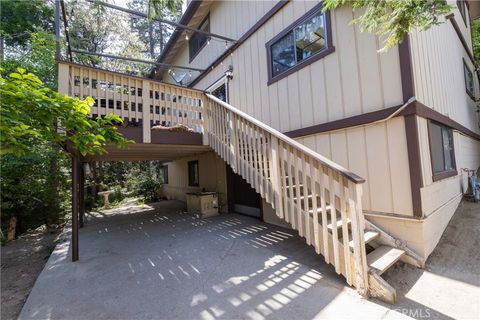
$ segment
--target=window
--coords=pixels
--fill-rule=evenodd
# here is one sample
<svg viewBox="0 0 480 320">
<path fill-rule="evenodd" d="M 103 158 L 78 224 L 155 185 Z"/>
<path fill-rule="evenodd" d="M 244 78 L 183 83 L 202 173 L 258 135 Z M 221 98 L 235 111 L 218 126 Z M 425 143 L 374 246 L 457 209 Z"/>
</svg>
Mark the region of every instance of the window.
<svg viewBox="0 0 480 320">
<path fill-rule="evenodd" d="M 274 82 L 333 52 L 334 49 L 331 41 L 330 18 L 329 13 L 322 13 L 321 2 L 310 11 L 266 44 L 269 73 L 269 84 Z"/>
<path fill-rule="evenodd" d="M 198 161 L 189 161 L 188 164 L 188 182 L 189 186 L 199 186 L 199 166 Z"/>
<path fill-rule="evenodd" d="M 227 96 L 226 83 L 224 83 L 212 91 L 212 95 L 225 102 L 227 102 Z"/>
<path fill-rule="evenodd" d="M 191 37 L 189 41 L 189 52 L 190 62 L 192 61 L 201 50 L 207 43 L 209 39 L 207 35 L 199 33 L 194 33 Z M 207 15 L 207 16 L 203 21 L 198 28 L 198 29 L 206 32 L 210 32 L 210 24 L 209 15 Z"/>
<path fill-rule="evenodd" d="M 429 123 L 429 132 L 430 148 L 433 176 L 433 180 L 437 181 L 457 174 L 455 160 L 453 136 L 452 129 L 431 121 Z"/>
<path fill-rule="evenodd" d="M 472 72 L 464 60 L 463 62 L 464 70 L 464 78 L 466 91 L 469 96 L 473 99 L 474 99 L 474 89 L 473 74 Z"/>
<path fill-rule="evenodd" d="M 162 182 L 162 184 L 168 184 L 168 167 L 169 166 L 165 165 L 160 168 L 159 176 Z"/>
<path fill-rule="evenodd" d="M 467 9 L 465 1 L 459 0 L 457 0 L 457 6 L 459 10 L 464 22 L 466 26 L 468 26 L 467 21 Z"/>
</svg>

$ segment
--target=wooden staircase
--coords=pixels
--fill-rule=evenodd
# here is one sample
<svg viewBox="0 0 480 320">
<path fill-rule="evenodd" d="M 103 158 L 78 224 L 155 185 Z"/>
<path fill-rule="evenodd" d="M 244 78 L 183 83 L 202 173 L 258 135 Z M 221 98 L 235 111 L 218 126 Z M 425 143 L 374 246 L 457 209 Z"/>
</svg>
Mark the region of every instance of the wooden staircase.
<svg viewBox="0 0 480 320">
<path fill-rule="evenodd" d="M 380 276 L 398 261 L 408 254 L 415 265 L 421 265 L 420 260 L 412 251 L 398 246 L 390 236 L 364 219 L 361 203 L 363 179 L 353 173 L 240 111 L 207 93 L 206 107 L 207 111 L 204 121 L 204 139 L 232 168 L 234 172 L 242 176 L 275 210 L 277 216 L 291 225 L 308 244 L 314 246 L 317 253 L 323 256 L 326 262 L 334 265 L 336 273 L 344 275 L 348 284 L 356 287 L 359 293 L 365 296 L 375 297 L 392 304 L 396 302 L 396 291 Z"/>
<path fill-rule="evenodd" d="M 126 120 L 142 123 L 142 143 L 151 143 L 151 123 L 169 125 L 182 124 L 203 133 L 204 145 L 209 145 L 235 172 L 243 177 L 275 210 L 278 217 L 289 223 L 326 262 L 333 265 L 337 273 L 344 276 L 348 284 L 354 286 L 361 295 L 379 298 L 393 304 L 396 299 L 396 291 L 380 276 L 400 259 L 422 268 L 422 260 L 403 243 L 365 219 L 362 210 L 362 186 L 364 179 L 283 134 L 211 95 L 200 91 L 159 82 L 65 62 L 59 62 L 59 93 L 82 98 L 89 96 L 96 100 L 90 112 L 93 117 L 114 113 Z"/>
</svg>

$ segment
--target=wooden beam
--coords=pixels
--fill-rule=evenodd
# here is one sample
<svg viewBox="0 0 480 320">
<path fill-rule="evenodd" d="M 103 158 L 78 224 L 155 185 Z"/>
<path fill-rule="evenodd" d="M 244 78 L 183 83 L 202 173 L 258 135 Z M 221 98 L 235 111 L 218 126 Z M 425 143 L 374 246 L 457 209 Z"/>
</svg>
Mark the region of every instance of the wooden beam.
<svg viewBox="0 0 480 320">
<path fill-rule="evenodd" d="M 79 257 L 79 203 L 79 179 L 80 181 L 79 172 L 80 160 L 78 156 L 74 152 L 72 155 L 72 235 L 71 243 L 72 251 L 72 262 L 78 261 Z"/>
</svg>

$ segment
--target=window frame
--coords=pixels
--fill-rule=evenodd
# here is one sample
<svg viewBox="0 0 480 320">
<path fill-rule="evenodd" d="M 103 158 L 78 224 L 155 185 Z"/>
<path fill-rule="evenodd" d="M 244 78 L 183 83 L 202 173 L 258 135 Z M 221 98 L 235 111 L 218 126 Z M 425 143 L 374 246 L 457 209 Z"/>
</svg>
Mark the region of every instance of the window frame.
<svg viewBox="0 0 480 320">
<path fill-rule="evenodd" d="M 189 53 L 189 63 L 191 63 L 203 49 L 208 43 L 209 36 L 205 35 L 206 41 L 199 47 L 197 51 L 192 54 L 191 45 L 192 41 L 197 37 L 199 36 L 203 36 L 203 34 L 198 33 L 194 32 L 196 33 L 193 33 L 188 41 Z M 207 30 L 203 30 L 210 33 L 210 14 L 209 12 L 199 25 L 198 28 L 199 30 L 203 24 L 208 20 Z"/>
<path fill-rule="evenodd" d="M 292 67 L 277 75 L 273 76 L 271 51 L 271 47 L 277 42 L 289 33 L 293 31 L 295 28 L 308 20 L 318 13 L 323 8 L 323 2 L 320 2 L 298 19 L 291 24 L 286 28 L 265 44 L 267 53 L 267 58 L 268 78 L 267 85 L 270 85 L 305 67 L 322 58 L 334 52 L 335 48 L 332 41 L 332 33 L 330 11 L 324 13 L 326 36 L 326 48 L 313 54 L 309 57 L 297 63 Z"/>
<path fill-rule="evenodd" d="M 160 169 L 162 172 L 163 184 L 169 184 L 168 169 L 168 165 L 162 165 L 160 168 Z"/>
<path fill-rule="evenodd" d="M 187 165 L 188 167 L 188 186 L 193 187 L 198 187 L 200 186 L 199 175 L 199 162 L 198 160 L 194 160 L 192 161 L 188 161 Z M 192 172 L 192 169 L 195 165 L 197 168 L 197 178 L 196 176 L 197 183 L 194 182 L 195 179 L 191 176 Z"/>
<path fill-rule="evenodd" d="M 449 127 L 438 122 L 432 120 L 428 120 L 428 130 L 429 148 L 431 164 L 432 178 L 433 182 L 435 182 L 454 176 L 458 174 L 456 163 L 455 152 L 455 145 L 453 133 L 453 129 Z M 433 145 L 432 132 L 432 125 L 436 125 L 441 128 L 442 136 L 442 145 L 443 143 L 443 130 L 448 130 L 452 137 L 452 148 L 450 156 L 451 158 L 453 168 L 437 172 L 434 171 L 434 162 L 435 160 L 433 156 L 432 149 Z M 443 162 L 445 162 L 445 158 L 443 157 Z M 444 156 L 444 148 L 442 154 Z"/>
<path fill-rule="evenodd" d="M 457 0 L 456 3 L 458 9 L 462 17 L 462 19 L 464 23 L 467 28 L 469 27 L 467 20 L 467 15 L 469 18 L 469 8 L 466 1 L 462 0 Z"/>
<path fill-rule="evenodd" d="M 473 100 L 475 100 L 475 89 L 474 74 L 473 72 L 466 62 L 465 59 L 461 59 L 463 60 L 463 65 L 464 81 L 465 89 L 468 96 Z M 466 70 L 467 71 L 471 74 L 472 78 L 472 87 L 470 92 L 468 85 L 467 84 L 467 74 Z"/>
</svg>

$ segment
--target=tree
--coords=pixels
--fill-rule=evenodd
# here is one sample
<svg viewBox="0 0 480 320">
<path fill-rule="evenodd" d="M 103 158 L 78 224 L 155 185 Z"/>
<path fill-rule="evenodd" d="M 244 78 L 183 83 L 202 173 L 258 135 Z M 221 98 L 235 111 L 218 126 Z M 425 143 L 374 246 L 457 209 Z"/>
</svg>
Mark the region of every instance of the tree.
<svg viewBox="0 0 480 320">
<path fill-rule="evenodd" d="M 128 143 L 117 130 L 115 124 L 123 122 L 118 116 L 111 114 L 104 117 L 99 117 L 95 120 L 87 118 L 94 101 L 90 98 L 82 100 L 57 93 L 44 85 L 33 73 L 26 73 L 25 69 L 19 68 L 16 72 L 12 73 L 5 78 L 0 75 L 0 94 L 2 98 L 0 108 L 0 155 L 8 154 L 23 155 L 29 152 L 33 141 L 58 143 L 65 147 L 69 144 L 73 148 L 79 151 L 82 155 L 102 153 L 106 152 L 104 148 L 105 144 L 112 143 L 123 147 Z"/>
<path fill-rule="evenodd" d="M 171 25 L 161 23 L 152 19 L 146 19 L 132 15 L 130 18 L 131 29 L 135 30 L 140 40 L 148 47 L 151 58 L 153 59 L 159 56 L 172 33 L 173 33 L 174 29 Z M 126 5 L 131 9 L 140 12 L 149 12 L 149 4 L 144 0 L 132 0 Z M 171 21 L 178 21 L 181 12 L 177 10 L 173 12 L 166 8 L 162 9 L 162 18 Z"/>
<path fill-rule="evenodd" d="M 11 46 L 24 45 L 28 42 L 30 33 L 40 31 L 38 30 L 53 32 L 54 28 L 53 9 L 46 1 L 42 0 L 17 1 L 13 0 L 2 0 L 1 5 L 0 36 L 4 38 L 7 45 Z"/>
<path fill-rule="evenodd" d="M 451 11 L 452 7 L 445 0 L 346 0 L 324 0 L 323 7 L 325 11 L 329 11 L 344 5 L 350 5 L 354 10 L 365 9 L 364 13 L 352 21 L 352 23 L 359 23 L 361 31 L 367 31 L 374 34 L 386 37 L 384 41 L 384 47 L 379 51 L 385 51 L 393 47 L 401 42 L 405 34 L 410 33 L 414 28 L 427 29 L 432 26 L 439 24 L 439 16 L 444 15 Z"/>
</svg>

